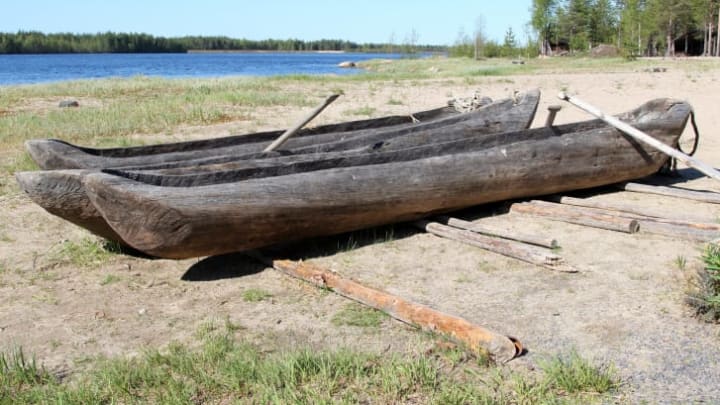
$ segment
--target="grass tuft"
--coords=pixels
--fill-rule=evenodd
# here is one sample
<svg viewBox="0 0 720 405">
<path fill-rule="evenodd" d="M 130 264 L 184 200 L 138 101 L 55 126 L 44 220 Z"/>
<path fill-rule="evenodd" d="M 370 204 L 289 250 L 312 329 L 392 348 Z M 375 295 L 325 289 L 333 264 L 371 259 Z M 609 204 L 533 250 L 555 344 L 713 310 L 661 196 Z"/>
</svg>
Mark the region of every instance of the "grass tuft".
<svg viewBox="0 0 720 405">
<path fill-rule="evenodd" d="M 246 302 L 260 302 L 272 297 L 272 294 L 264 290 L 260 289 L 251 289 L 253 288 L 247 290 L 242 293 L 242 299 Z"/>
<path fill-rule="evenodd" d="M 0 353 L 0 403 L 5 403 L 7 398 L 11 398 L 26 390 L 35 387 L 50 384 L 53 380 L 52 376 L 42 367 L 38 366 L 34 357 L 28 358 L 20 347 L 8 354 Z"/>
<path fill-rule="evenodd" d="M 708 322 L 720 322 L 720 246 L 715 244 L 711 244 L 706 247 L 702 257 L 704 263 L 704 267 L 698 271 L 693 287 L 686 298 L 686 302 L 695 310 L 697 316 Z"/>
<path fill-rule="evenodd" d="M 70 263 L 79 267 L 88 267 L 97 266 L 106 263 L 120 251 L 119 245 L 116 243 L 104 241 L 94 237 L 86 237 L 78 242 L 72 241 L 67 241 L 63 242 L 58 251 L 53 257 L 54 261 Z"/>
<path fill-rule="evenodd" d="M 111 274 L 107 274 L 100 282 L 100 286 L 104 286 L 118 282 L 122 280 L 122 278 L 118 276 Z"/>
<path fill-rule="evenodd" d="M 388 316 L 382 312 L 377 310 L 360 305 L 360 304 L 353 303 L 346 305 L 334 315 L 331 321 L 335 326 L 352 326 L 368 328 L 379 328 L 382 323 Z"/>
<path fill-rule="evenodd" d="M 344 112 L 345 116 L 346 115 L 365 116 L 369 117 L 373 116 L 377 111 L 377 109 L 373 107 L 369 106 L 364 106 L 359 108 L 346 110 Z"/>
<path fill-rule="evenodd" d="M 573 394 L 578 393 L 606 393 L 617 388 L 619 384 L 613 365 L 606 365 L 596 366 L 573 351 L 567 356 L 555 358 L 540 365 L 545 373 L 545 380 L 548 385 L 564 392 Z"/>
</svg>

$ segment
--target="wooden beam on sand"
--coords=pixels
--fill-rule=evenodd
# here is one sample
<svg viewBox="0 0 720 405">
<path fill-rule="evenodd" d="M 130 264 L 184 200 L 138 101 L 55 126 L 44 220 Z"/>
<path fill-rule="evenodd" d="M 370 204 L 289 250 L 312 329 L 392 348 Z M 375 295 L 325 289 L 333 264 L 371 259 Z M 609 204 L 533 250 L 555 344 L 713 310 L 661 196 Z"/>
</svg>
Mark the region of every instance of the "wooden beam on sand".
<svg viewBox="0 0 720 405">
<path fill-rule="evenodd" d="M 553 220 L 602 229 L 632 234 L 638 232 L 640 227 L 638 221 L 634 219 L 624 218 L 618 216 L 605 213 L 592 212 L 576 207 L 542 201 L 534 200 L 530 202 L 518 203 L 512 204 L 509 212 L 547 218 Z"/>
<path fill-rule="evenodd" d="M 559 245 L 556 239 L 545 237 L 514 232 L 484 224 L 462 220 L 457 218 L 443 216 L 439 216 L 433 219 L 442 224 L 486 235 L 515 241 L 537 246 L 544 247 L 550 249 L 558 249 Z"/>
<path fill-rule="evenodd" d="M 547 250 L 514 241 L 482 235 L 471 231 L 459 229 L 438 223 L 425 220 L 422 220 L 413 222 L 413 225 L 431 234 L 461 242 L 529 263 L 555 271 L 574 273 L 578 270 L 566 264 L 563 258 Z"/>
<path fill-rule="evenodd" d="M 466 345 L 472 350 L 478 353 L 488 353 L 496 362 L 503 363 L 508 362 L 522 353 L 523 349 L 522 345 L 518 340 L 492 331 L 461 318 L 446 314 L 428 307 L 409 301 L 385 291 L 364 285 L 357 281 L 343 277 L 332 270 L 311 263 L 286 260 L 272 260 L 256 255 L 252 256 L 279 271 L 290 276 L 309 282 L 321 288 L 330 289 L 340 295 L 386 313 L 396 319 L 427 331 L 443 334 Z"/>
<path fill-rule="evenodd" d="M 618 184 L 617 187 L 622 190 L 633 192 L 660 195 L 703 202 L 707 203 L 720 204 L 720 193 L 708 191 L 699 191 L 663 186 L 657 186 L 630 182 L 626 183 Z"/>
<path fill-rule="evenodd" d="M 563 196 L 551 196 L 546 199 L 554 202 L 573 206 L 596 209 L 605 211 L 609 214 L 613 214 L 628 218 L 632 218 L 641 221 L 650 221 L 692 228 L 707 231 L 716 231 L 720 232 L 720 224 L 684 218 L 672 218 L 647 212 L 641 208 L 630 206 L 623 204 L 594 201 L 590 200 Z M 641 223 L 641 231 L 644 229 Z"/>
<path fill-rule="evenodd" d="M 641 233 L 648 233 L 695 241 L 710 241 L 720 236 L 720 224 L 687 221 L 680 219 L 665 218 L 646 215 L 642 214 L 638 209 L 621 205 L 615 205 L 607 203 L 602 203 L 569 197 L 551 197 L 551 199 L 557 201 L 558 203 L 585 210 L 590 213 L 597 214 L 615 215 L 624 218 L 633 219 L 638 221 Z"/>
</svg>

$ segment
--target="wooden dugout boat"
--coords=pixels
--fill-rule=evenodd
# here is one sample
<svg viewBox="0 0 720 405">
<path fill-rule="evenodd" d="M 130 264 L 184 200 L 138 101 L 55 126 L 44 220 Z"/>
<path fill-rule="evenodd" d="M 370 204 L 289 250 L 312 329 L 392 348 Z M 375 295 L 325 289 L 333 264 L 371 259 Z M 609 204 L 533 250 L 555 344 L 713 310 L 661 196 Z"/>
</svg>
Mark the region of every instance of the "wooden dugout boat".
<svg viewBox="0 0 720 405">
<path fill-rule="evenodd" d="M 101 149 L 78 146 L 61 140 L 53 139 L 30 140 L 25 143 L 26 149 L 34 161 L 44 170 L 63 169 L 95 169 L 153 164 L 176 160 L 199 158 L 205 156 L 213 156 L 213 150 L 236 147 L 244 147 L 249 151 L 259 151 L 285 131 L 279 130 L 201 140 L 119 148 L 107 148 Z M 300 130 L 296 136 L 298 139 L 331 133 L 359 131 L 412 124 L 417 120 L 422 122 L 440 119 L 459 114 L 453 107 L 443 107 L 435 109 L 413 113 L 406 116 L 391 116 L 326 125 Z"/>
<path fill-rule="evenodd" d="M 183 258 L 219 254 L 264 246 L 279 242 L 339 233 L 389 223 L 414 220 L 428 215 L 494 201 L 594 187 L 644 177 L 657 171 L 669 159 L 664 154 L 640 144 L 617 130 L 597 120 L 572 124 L 476 137 L 393 151 L 393 159 L 379 159 L 375 163 L 335 162 L 334 168 L 314 168 L 310 165 L 294 173 L 242 179 L 211 180 L 203 185 L 173 187 L 152 185 L 126 178 L 122 175 L 99 172 L 88 175 L 82 179 L 91 201 L 118 235 L 133 247 L 151 255 L 168 258 Z M 687 103 L 659 98 L 619 117 L 664 143 L 676 147 L 692 109 Z"/>
<path fill-rule="evenodd" d="M 131 147 L 98 149 L 79 146 L 55 139 L 30 140 L 25 143 L 26 149 L 33 160 L 44 170 L 65 169 L 94 169 L 156 165 L 232 154 L 235 155 L 259 152 L 285 131 L 268 131 L 265 132 L 201 140 Z M 448 106 L 401 116 L 389 116 L 378 118 L 345 122 L 308 128 L 300 130 L 286 147 L 295 148 L 348 138 L 390 128 L 400 129 L 414 126 L 416 122 L 426 123 L 454 117 L 460 121 L 468 116 L 461 114 L 452 106 Z"/>
<path fill-rule="evenodd" d="M 266 173 L 283 173 L 297 171 L 301 168 L 316 167 L 318 163 L 326 166 L 343 161 L 343 157 L 367 155 L 434 143 L 440 139 L 452 140 L 493 133 L 526 129 L 532 122 L 539 100 L 539 91 L 535 90 L 521 95 L 515 100 L 508 99 L 495 102 L 469 113 L 452 116 L 450 120 L 437 119 L 430 122 L 411 125 L 403 125 L 365 132 L 359 136 L 342 137 L 334 142 L 308 143 L 280 154 L 251 153 L 238 156 L 226 156 L 156 163 L 149 166 L 130 167 L 127 176 L 165 176 L 173 179 L 170 183 L 191 185 L 240 175 L 246 178 L 264 177 Z M 86 175 L 92 173 L 92 169 L 78 170 L 55 170 L 17 173 L 16 178 L 21 188 L 39 205 L 48 211 L 107 239 L 123 242 L 122 238 L 109 226 L 87 197 L 82 179 Z M 328 134 L 331 138 L 338 134 Z M 313 137 L 305 136 L 306 141 Z"/>
</svg>

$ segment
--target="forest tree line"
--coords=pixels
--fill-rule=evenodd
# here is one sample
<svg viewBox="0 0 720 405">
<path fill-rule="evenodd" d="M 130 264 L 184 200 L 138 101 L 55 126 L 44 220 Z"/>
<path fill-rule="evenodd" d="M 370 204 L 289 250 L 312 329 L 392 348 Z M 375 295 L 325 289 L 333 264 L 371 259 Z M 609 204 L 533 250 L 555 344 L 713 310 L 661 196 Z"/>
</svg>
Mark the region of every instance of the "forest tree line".
<svg viewBox="0 0 720 405">
<path fill-rule="evenodd" d="M 408 41 L 402 44 L 386 44 L 369 43 L 359 44 L 351 41 L 328 39 L 305 41 L 294 39 L 277 40 L 273 39 L 258 40 L 240 39 L 219 36 L 215 37 L 192 36 L 168 38 L 139 33 L 118 33 L 110 32 L 94 34 L 81 34 L 65 33 L 49 34 L 33 31 L 22 31 L 15 33 L 0 33 L 0 54 L 36 54 L 59 53 L 182 53 L 192 50 L 217 51 L 338 51 L 361 52 L 402 52 L 406 53 L 444 51 L 444 47 L 421 45 Z"/>
<path fill-rule="evenodd" d="M 545 54 L 561 51 L 586 51 L 600 44 L 614 44 L 628 56 L 674 56 L 679 53 L 689 55 L 720 56 L 720 37 L 717 32 L 720 21 L 720 0 L 533 0 L 531 10 L 532 15 L 531 24 L 538 34 L 539 52 Z"/>
</svg>

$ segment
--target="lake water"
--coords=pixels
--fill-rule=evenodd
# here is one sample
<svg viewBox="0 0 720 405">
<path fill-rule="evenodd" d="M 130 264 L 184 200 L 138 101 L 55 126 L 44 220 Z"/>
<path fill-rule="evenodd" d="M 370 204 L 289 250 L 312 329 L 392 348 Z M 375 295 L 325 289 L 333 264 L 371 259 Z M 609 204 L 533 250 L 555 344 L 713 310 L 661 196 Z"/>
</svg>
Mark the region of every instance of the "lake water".
<svg viewBox="0 0 720 405">
<path fill-rule="evenodd" d="M 357 73 L 359 69 L 343 69 L 336 66 L 343 61 L 359 61 L 381 58 L 401 58 L 400 54 L 330 53 L 189 53 L 185 54 L 62 54 L 40 55 L 0 55 L 0 85 L 24 84 L 110 77 L 129 77 L 139 75 L 173 78 L 186 77 L 213 77 L 243 75 L 258 76 L 265 76 L 295 74 L 336 74 L 340 75 Z"/>
</svg>

